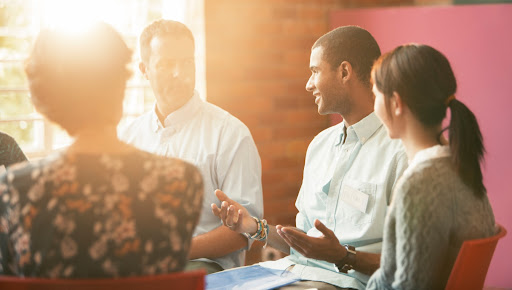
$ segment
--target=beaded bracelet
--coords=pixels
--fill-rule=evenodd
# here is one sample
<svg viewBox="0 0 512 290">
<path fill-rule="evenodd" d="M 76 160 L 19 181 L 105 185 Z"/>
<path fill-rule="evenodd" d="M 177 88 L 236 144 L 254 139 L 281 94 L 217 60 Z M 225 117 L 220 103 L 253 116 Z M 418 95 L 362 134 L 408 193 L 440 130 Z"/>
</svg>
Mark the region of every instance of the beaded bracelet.
<svg viewBox="0 0 512 290">
<path fill-rule="evenodd" d="M 261 220 L 256 217 L 251 217 L 256 221 L 257 225 L 257 230 L 255 234 L 251 235 L 247 233 L 246 236 L 251 239 L 260 241 L 267 240 L 269 229 L 269 227 L 266 220 L 265 219 L 261 219 Z M 265 245 L 266 247 L 266 242 Z"/>
<path fill-rule="evenodd" d="M 254 235 L 248 234 L 250 233 L 245 233 L 246 236 L 251 239 L 254 239 L 260 235 L 262 230 L 260 222 L 258 218 L 254 217 L 252 217 L 256 222 L 257 226 L 257 230 L 255 234 Z"/>
</svg>

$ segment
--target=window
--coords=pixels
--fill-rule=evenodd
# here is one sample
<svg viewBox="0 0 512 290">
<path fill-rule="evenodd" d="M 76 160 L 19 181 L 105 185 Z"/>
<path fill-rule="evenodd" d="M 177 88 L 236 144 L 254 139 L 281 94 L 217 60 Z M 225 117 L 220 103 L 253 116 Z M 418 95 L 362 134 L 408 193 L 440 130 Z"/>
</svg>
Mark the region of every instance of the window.
<svg viewBox="0 0 512 290">
<path fill-rule="evenodd" d="M 29 53 L 33 42 L 41 28 L 62 26 L 79 30 L 80 25 L 95 20 L 102 20 L 112 25 L 122 34 L 127 44 L 133 51 L 133 59 L 131 67 L 134 74 L 127 84 L 124 105 L 124 116 L 119 125 L 125 125 L 144 112 L 152 108 L 155 100 L 151 88 L 138 69 L 139 56 L 138 37 L 143 28 L 152 21 L 161 18 L 178 20 L 188 25 L 196 37 L 196 84 L 201 96 L 205 96 L 206 87 L 205 83 L 204 22 L 203 1 L 177 0 L 169 1 L 159 0 L 7 0 L 0 0 L 0 130 L 12 136 L 20 145 L 25 153 L 30 159 L 44 157 L 54 150 L 69 145 L 72 141 L 65 131 L 47 121 L 35 111 L 32 105 L 23 68 L 23 64 Z"/>
</svg>

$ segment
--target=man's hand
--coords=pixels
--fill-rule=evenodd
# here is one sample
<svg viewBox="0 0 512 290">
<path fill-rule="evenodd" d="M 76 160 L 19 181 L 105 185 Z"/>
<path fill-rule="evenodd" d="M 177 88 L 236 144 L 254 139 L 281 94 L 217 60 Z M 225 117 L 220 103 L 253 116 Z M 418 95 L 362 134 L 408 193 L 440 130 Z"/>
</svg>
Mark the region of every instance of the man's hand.
<svg viewBox="0 0 512 290">
<path fill-rule="evenodd" d="M 314 223 L 315 227 L 324 235 L 317 238 L 308 236 L 308 235 L 296 229 L 279 226 L 281 225 L 276 226 L 277 232 L 286 242 L 290 246 L 306 257 L 309 258 L 326 261 L 332 263 L 340 262 L 347 254 L 346 250 L 339 242 L 333 231 L 329 229 L 317 219 Z"/>
<path fill-rule="evenodd" d="M 216 189 L 215 194 L 221 202 L 221 208 L 218 208 L 216 204 L 212 203 L 211 206 L 213 214 L 220 218 L 225 226 L 234 231 L 240 233 L 248 233 L 252 235 L 257 232 L 257 223 L 251 216 L 247 209 L 242 206 L 238 203 L 232 200 L 224 193 L 220 190 Z"/>
</svg>

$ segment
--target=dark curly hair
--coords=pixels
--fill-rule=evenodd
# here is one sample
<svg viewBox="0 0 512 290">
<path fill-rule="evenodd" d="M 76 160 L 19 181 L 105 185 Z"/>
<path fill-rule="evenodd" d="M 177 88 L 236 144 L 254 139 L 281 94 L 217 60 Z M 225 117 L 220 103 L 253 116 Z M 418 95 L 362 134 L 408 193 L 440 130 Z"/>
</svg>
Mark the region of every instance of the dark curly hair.
<svg viewBox="0 0 512 290">
<path fill-rule="evenodd" d="M 131 60 L 131 51 L 126 45 L 119 33 L 109 25 L 104 23 L 97 23 L 82 33 L 71 34 L 60 30 L 42 30 L 36 40 L 32 51 L 25 64 L 25 71 L 28 78 L 32 100 L 36 109 L 50 120 L 59 125 L 72 135 L 84 127 L 97 128 L 118 123 L 122 115 L 122 103 L 127 80 L 132 75 L 127 66 Z"/>
</svg>

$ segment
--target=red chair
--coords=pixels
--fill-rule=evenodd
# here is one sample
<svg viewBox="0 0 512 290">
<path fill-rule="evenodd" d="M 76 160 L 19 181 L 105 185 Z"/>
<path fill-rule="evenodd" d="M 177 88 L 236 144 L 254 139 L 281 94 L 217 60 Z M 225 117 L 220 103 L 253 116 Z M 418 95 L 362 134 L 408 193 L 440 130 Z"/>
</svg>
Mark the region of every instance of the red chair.
<svg viewBox="0 0 512 290">
<path fill-rule="evenodd" d="M 205 276 L 206 272 L 202 270 L 197 271 L 173 273 L 169 274 L 149 276 L 129 277 L 110 279 L 55 279 L 33 278 L 24 278 L 9 276 L 0 276 L 0 289 L 5 290 L 103 290 L 138 290 L 149 289 L 153 290 L 188 289 L 197 290 L 205 288 Z"/>
<path fill-rule="evenodd" d="M 455 262 L 445 289 L 448 290 L 455 290 L 462 289 L 466 290 L 479 289 L 479 290 L 483 289 L 485 278 L 496 246 L 499 239 L 503 238 L 506 234 L 506 230 L 501 225 L 496 224 L 497 234 L 488 238 L 478 239 L 465 241 L 462 246 Z"/>
</svg>

